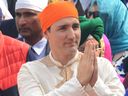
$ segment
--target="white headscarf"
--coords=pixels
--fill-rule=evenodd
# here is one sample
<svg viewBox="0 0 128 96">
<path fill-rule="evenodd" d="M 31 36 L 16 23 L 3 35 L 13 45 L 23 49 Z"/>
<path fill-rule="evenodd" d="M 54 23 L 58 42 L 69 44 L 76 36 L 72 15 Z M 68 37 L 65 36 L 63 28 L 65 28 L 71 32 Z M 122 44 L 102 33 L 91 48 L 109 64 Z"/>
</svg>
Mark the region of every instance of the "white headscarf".
<svg viewBox="0 0 128 96">
<path fill-rule="evenodd" d="M 15 8 L 15 10 L 18 9 L 25 8 L 34 10 L 39 11 L 41 12 L 48 4 L 48 0 L 17 0 Z"/>
</svg>

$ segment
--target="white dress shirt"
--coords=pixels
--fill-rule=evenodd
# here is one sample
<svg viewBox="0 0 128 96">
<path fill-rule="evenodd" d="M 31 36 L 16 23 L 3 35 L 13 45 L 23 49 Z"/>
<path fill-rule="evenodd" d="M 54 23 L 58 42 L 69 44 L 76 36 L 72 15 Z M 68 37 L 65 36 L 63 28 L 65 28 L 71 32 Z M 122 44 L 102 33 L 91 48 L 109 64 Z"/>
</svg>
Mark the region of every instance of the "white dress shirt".
<svg viewBox="0 0 128 96">
<path fill-rule="evenodd" d="M 40 55 L 41 53 L 42 51 L 44 55 L 45 53 L 46 48 L 47 40 L 44 36 L 42 39 L 32 46 L 32 47 L 37 54 Z"/>
</svg>

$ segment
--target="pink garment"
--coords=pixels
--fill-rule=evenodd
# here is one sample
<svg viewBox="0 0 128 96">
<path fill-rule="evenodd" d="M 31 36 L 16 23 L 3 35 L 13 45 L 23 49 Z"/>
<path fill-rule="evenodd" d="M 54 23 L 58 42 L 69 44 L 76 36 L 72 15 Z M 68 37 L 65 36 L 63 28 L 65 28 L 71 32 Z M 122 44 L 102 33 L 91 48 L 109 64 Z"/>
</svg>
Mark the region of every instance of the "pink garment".
<svg viewBox="0 0 128 96">
<path fill-rule="evenodd" d="M 103 35 L 104 44 L 105 46 L 104 53 L 104 57 L 108 59 L 108 60 L 112 62 L 112 55 L 110 43 L 107 37 L 105 36 L 107 35 Z"/>
<path fill-rule="evenodd" d="M 121 82 L 123 83 L 125 78 L 119 75 L 117 76 L 119 77 Z"/>
<path fill-rule="evenodd" d="M 104 57 L 107 58 L 111 63 L 112 61 L 112 55 L 110 43 L 107 37 L 105 36 L 107 35 L 103 35 L 104 45 L 105 45 L 104 52 Z M 125 78 L 121 77 L 118 73 L 118 77 L 119 77 L 121 82 L 123 83 L 124 79 Z"/>
</svg>

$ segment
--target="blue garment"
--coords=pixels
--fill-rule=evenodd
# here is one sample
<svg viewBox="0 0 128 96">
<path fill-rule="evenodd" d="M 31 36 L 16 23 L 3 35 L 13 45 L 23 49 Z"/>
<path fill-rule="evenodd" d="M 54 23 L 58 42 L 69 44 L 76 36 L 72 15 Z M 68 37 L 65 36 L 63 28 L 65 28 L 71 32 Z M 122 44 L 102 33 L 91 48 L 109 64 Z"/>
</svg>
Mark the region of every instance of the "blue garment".
<svg viewBox="0 0 128 96">
<path fill-rule="evenodd" d="M 29 49 L 28 57 L 27 61 L 31 61 L 35 60 L 40 59 L 46 55 L 45 53 L 44 55 L 44 50 L 42 51 L 40 55 L 38 55 L 32 47 Z"/>
<path fill-rule="evenodd" d="M 29 49 L 27 61 L 31 61 L 43 58 L 44 56 L 48 55 L 49 51 L 50 51 L 49 44 L 47 40 L 43 38 L 44 39 L 42 39 L 39 41 Z"/>
<path fill-rule="evenodd" d="M 14 38 L 17 38 L 18 36 L 18 31 L 16 27 L 15 20 L 16 19 L 11 19 L 7 20 L 3 20 L 0 25 L 0 29 L 4 35 L 6 35 L 10 36 Z"/>
<path fill-rule="evenodd" d="M 128 89 L 126 89 L 126 91 L 125 96 L 128 96 Z"/>
<path fill-rule="evenodd" d="M 105 33 L 110 41 L 111 46 L 112 48 L 112 52 L 114 56 L 115 54 L 123 51 L 128 50 L 128 10 L 124 4 L 119 0 L 97 0 L 97 2 L 100 14 L 99 14 L 103 21 L 104 21 Z"/>
<path fill-rule="evenodd" d="M 50 50 L 49 44 L 47 40 L 44 38 L 42 38 L 42 39 L 32 46 L 31 47 L 29 50 L 27 57 L 27 61 L 31 61 L 35 60 L 40 59 L 49 54 Z M 25 40 L 20 34 L 18 40 L 26 42 L 25 41 Z"/>
</svg>

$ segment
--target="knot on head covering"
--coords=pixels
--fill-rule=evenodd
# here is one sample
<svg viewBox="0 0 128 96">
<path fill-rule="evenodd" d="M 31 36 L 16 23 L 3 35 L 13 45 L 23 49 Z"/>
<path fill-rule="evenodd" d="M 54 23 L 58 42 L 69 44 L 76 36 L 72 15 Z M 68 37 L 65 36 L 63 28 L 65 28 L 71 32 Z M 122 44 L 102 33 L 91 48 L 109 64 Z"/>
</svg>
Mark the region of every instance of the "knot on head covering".
<svg viewBox="0 0 128 96">
<path fill-rule="evenodd" d="M 38 17 L 39 17 L 41 24 L 43 32 L 45 32 L 52 24 L 61 19 L 67 17 L 71 17 L 78 18 L 78 14 L 77 9 L 76 9 L 74 4 L 70 2 L 64 1 L 57 1 L 59 2 L 52 3 L 47 6 L 39 15 Z"/>
<path fill-rule="evenodd" d="M 81 16 L 79 17 L 81 32 L 81 36 L 80 45 L 82 45 L 90 34 L 91 35 L 99 42 L 100 45 L 100 39 L 101 39 L 104 32 L 104 29 L 103 22 L 99 17 L 91 19 L 87 19 L 85 16 Z"/>
<path fill-rule="evenodd" d="M 48 0 L 17 0 L 16 3 L 15 10 L 18 9 L 25 8 L 30 9 L 41 12 L 48 4 Z"/>
</svg>

